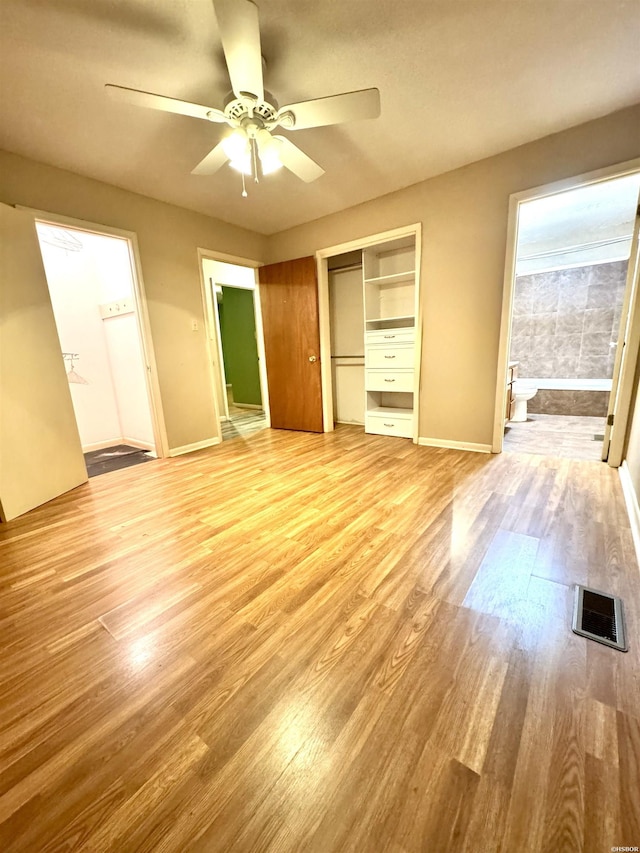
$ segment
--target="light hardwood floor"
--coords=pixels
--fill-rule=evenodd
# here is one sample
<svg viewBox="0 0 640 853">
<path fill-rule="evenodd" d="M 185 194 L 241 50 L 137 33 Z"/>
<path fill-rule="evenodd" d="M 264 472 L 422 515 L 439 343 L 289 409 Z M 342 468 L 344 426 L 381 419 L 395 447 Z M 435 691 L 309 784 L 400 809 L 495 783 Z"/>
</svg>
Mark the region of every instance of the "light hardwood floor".
<svg viewBox="0 0 640 853">
<path fill-rule="evenodd" d="M 524 851 L 605 853 L 613 846 L 640 845 L 640 580 L 617 473 L 601 463 L 521 454 L 485 455 L 414 446 L 406 440 L 364 435 L 360 428 L 342 427 L 328 436 L 269 430 L 204 451 L 104 475 L 0 529 L 1 716 L 0 721 L 0 851 L 282 851 L 422 853 Z M 570 632 L 571 584 L 581 582 L 624 596 L 631 651 L 626 655 L 576 636 Z"/>
</svg>

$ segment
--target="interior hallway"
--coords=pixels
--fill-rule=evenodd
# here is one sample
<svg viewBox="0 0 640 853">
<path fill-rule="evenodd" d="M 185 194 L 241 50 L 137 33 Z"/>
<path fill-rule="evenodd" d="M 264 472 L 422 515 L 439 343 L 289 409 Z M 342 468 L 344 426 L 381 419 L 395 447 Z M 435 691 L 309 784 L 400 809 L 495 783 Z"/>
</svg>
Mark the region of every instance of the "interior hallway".
<svg viewBox="0 0 640 853">
<path fill-rule="evenodd" d="M 410 853 L 458 851 L 600 851 L 638 842 L 640 742 L 639 575 L 617 472 L 600 463 L 525 454 L 487 455 L 415 446 L 403 439 L 365 435 L 360 428 L 341 427 L 329 435 L 264 430 L 247 439 L 156 463 L 94 480 L 6 525 L 0 525 L 0 704 L 0 847 L 5 853 L 56 848 L 108 851 L 347 851 Z M 586 583 L 624 597 L 631 653 L 623 654 L 571 634 L 571 583 Z"/>
</svg>

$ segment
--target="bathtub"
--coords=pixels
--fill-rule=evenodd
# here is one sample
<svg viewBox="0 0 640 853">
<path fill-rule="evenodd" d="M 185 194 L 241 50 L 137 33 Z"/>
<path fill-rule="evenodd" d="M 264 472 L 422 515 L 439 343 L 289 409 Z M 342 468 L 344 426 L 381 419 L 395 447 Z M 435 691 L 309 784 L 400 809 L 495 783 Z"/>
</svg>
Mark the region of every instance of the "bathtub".
<svg viewBox="0 0 640 853">
<path fill-rule="evenodd" d="M 608 409 L 609 396 L 612 386 L 612 379 L 574 379 L 552 378 L 527 378 L 527 382 L 535 383 L 539 391 L 528 403 L 528 411 L 532 413 L 572 416 L 606 417 Z"/>
</svg>

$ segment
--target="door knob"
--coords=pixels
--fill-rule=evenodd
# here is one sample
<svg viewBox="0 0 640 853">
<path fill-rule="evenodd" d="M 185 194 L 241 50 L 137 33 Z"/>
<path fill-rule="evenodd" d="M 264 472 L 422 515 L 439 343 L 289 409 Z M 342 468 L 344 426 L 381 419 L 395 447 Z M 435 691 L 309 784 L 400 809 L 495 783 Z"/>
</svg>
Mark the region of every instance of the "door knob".
<svg viewBox="0 0 640 853">
<path fill-rule="evenodd" d="M 311 355 L 310 357 L 309 355 L 309 362 L 314 363 L 317 361 L 317 357 L 315 355 Z"/>
</svg>

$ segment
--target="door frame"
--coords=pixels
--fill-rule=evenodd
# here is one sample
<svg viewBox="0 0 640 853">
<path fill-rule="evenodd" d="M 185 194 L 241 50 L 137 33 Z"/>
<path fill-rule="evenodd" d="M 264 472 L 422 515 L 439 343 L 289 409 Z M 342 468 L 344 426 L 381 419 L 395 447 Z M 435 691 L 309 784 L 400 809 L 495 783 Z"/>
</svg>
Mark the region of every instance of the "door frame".
<svg viewBox="0 0 640 853">
<path fill-rule="evenodd" d="M 519 218 L 519 208 L 522 203 L 547 197 L 640 172 L 640 157 L 594 171 L 542 185 L 509 195 L 505 264 L 498 354 L 493 432 L 491 453 L 499 453 L 503 451 L 504 429 L 504 415 L 506 404 L 508 364 L 511 338 L 512 312 L 516 273 L 516 264 Z M 626 383 L 633 383 L 633 377 L 627 374 Z M 623 389 L 619 384 L 618 390 L 619 400 Z M 629 320 L 637 323 L 640 317 L 633 319 L 630 314 Z M 640 315 L 640 304 L 634 311 Z"/>
<path fill-rule="evenodd" d="M 635 377 L 640 347 L 640 297 L 638 292 L 640 288 L 640 245 L 639 241 L 640 223 L 640 194 L 639 192 L 625 293 L 626 312 L 623 312 L 618 340 L 619 344 L 617 348 L 603 447 L 602 459 L 612 467 L 619 467 L 623 459 Z"/>
<path fill-rule="evenodd" d="M 229 419 L 227 400 L 218 401 L 216 371 L 223 390 L 226 386 L 217 301 L 213 299 L 212 289 L 204 273 L 203 260 L 216 261 L 252 269 L 254 274 L 254 287 L 248 287 L 240 285 L 224 284 L 224 286 L 232 286 L 253 291 L 254 313 L 258 354 L 258 364 L 262 402 L 267 428 L 271 426 L 271 419 L 264 340 L 258 271 L 263 264 L 254 260 L 202 248 L 197 248 L 206 337 L 207 357 L 211 389 L 216 413 L 218 436 L 221 440 L 220 419 Z"/>
<path fill-rule="evenodd" d="M 415 237 L 415 259 L 417 306 L 415 352 L 415 387 L 417 391 L 417 401 L 413 401 L 416 412 L 414 419 L 412 442 L 418 444 L 420 411 L 421 369 L 421 351 L 423 316 L 423 304 L 421 284 L 422 223 L 414 223 L 409 225 L 317 250 L 315 254 L 317 267 L 320 344 L 321 380 L 323 415 L 323 432 L 334 431 L 333 383 L 331 367 L 331 339 L 329 293 L 329 258 L 352 251 L 363 250 L 370 246 L 403 237 Z"/>
<path fill-rule="evenodd" d="M 102 236 L 122 238 L 128 243 L 133 287 L 133 295 L 136 308 L 136 323 L 145 366 L 145 378 L 154 438 L 156 457 L 161 458 L 169 456 L 169 447 L 163 410 L 155 355 L 137 236 L 136 232 L 126 230 L 20 205 L 16 205 L 16 209 L 21 209 L 32 215 L 34 223 L 39 222 L 56 226 L 66 226 L 72 229 Z"/>
</svg>

